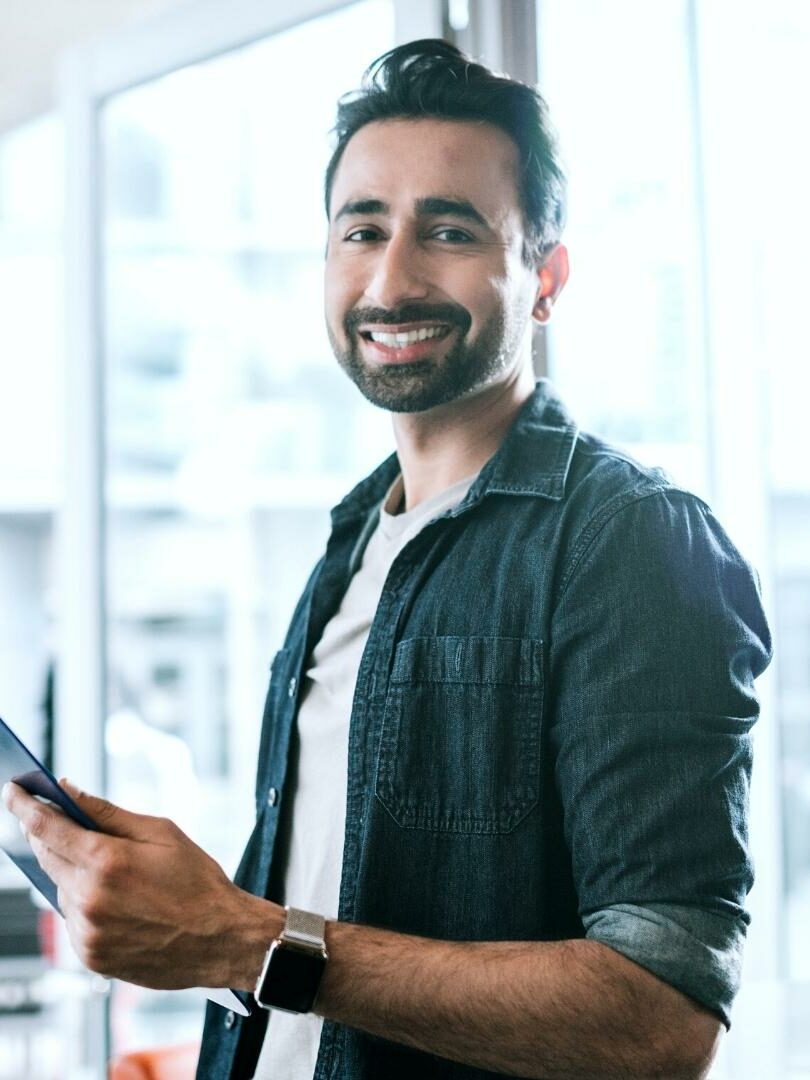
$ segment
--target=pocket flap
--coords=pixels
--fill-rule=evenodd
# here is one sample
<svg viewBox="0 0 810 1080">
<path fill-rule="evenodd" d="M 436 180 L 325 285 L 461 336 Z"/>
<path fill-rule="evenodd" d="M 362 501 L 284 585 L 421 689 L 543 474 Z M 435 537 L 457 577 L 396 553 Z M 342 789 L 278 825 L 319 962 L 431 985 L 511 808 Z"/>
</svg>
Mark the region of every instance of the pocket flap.
<svg viewBox="0 0 810 1080">
<path fill-rule="evenodd" d="M 392 683 L 434 682 L 487 684 L 536 685 L 542 683 L 542 641 L 522 638 L 445 636 L 412 638 L 401 641 L 396 650 L 391 679 Z"/>
</svg>

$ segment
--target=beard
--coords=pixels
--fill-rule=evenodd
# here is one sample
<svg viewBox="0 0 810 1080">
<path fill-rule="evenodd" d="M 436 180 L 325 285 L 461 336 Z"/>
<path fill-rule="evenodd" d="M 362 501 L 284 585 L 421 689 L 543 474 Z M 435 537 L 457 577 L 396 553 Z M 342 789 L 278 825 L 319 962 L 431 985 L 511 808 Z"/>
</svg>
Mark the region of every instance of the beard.
<svg viewBox="0 0 810 1080">
<path fill-rule="evenodd" d="M 342 348 L 328 323 L 327 330 L 331 347 L 340 365 L 369 402 L 389 412 L 410 413 L 420 412 L 457 400 L 489 383 L 509 366 L 517 350 L 522 333 L 518 320 L 510 327 L 502 311 L 491 317 L 472 341 L 465 340 L 473 319 L 461 305 L 411 303 L 394 310 L 376 308 L 354 309 L 345 315 L 343 327 L 349 348 Z M 440 359 L 427 358 L 409 363 L 372 365 L 363 360 L 357 327 L 363 324 L 393 325 L 432 320 L 450 325 L 452 333 L 458 331 L 456 341 Z"/>
</svg>

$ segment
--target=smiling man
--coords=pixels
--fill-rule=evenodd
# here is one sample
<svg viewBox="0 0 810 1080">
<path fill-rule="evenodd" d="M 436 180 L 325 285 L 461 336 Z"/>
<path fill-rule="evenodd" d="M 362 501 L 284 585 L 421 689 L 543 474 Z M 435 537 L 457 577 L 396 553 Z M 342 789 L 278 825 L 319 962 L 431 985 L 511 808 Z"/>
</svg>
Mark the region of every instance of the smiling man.
<svg viewBox="0 0 810 1080">
<path fill-rule="evenodd" d="M 751 867 L 745 841 L 751 729 L 758 710 L 753 684 L 771 651 L 754 576 L 704 502 L 575 426 L 547 380 L 534 383 L 531 321 L 546 322 L 569 273 L 562 235 L 564 183 L 542 101 L 531 88 L 493 74 L 443 42 L 427 40 L 396 49 L 374 64 L 362 90 L 340 103 L 337 146 L 327 172 L 326 319 L 337 360 L 367 399 L 392 413 L 397 452 L 334 508 L 330 541 L 305 590 L 274 666 L 265 708 L 256 787 L 257 822 L 234 882 L 173 825 L 74 793 L 106 835 L 86 833 L 12 786 L 7 796 L 43 865 L 56 880 L 71 939 L 88 968 L 149 986 L 229 985 L 244 991 L 253 1015 L 243 1019 L 210 1004 L 197 1077 L 271 1080 L 676 1077 L 705 1076 L 738 985 Z"/>
</svg>

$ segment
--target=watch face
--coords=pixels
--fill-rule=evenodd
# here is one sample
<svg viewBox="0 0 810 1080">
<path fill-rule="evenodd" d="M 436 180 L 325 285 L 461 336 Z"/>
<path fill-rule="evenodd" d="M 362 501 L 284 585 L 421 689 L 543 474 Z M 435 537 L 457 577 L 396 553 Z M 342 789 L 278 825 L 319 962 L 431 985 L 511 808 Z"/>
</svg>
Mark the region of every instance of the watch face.
<svg viewBox="0 0 810 1080">
<path fill-rule="evenodd" d="M 257 1000 L 264 1006 L 297 1013 L 309 1012 L 314 1002 L 326 962 L 324 956 L 291 947 L 283 943 L 275 943 L 271 948 L 266 974 L 257 993 Z"/>
</svg>

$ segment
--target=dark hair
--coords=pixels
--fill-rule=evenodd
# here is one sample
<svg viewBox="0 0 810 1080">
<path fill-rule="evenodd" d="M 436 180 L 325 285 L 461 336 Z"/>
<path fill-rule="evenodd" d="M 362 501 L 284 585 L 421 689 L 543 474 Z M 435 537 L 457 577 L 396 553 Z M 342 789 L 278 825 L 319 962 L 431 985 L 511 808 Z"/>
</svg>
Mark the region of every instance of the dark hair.
<svg viewBox="0 0 810 1080">
<path fill-rule="evenodd" d="M 364 73 L 362 87 L 339 98 L 336 127 L 337 142 L 325 174 L 325 197 L 327 217 L 335 172 L 349 141 L 356 132 L 370 122 L 392 119 L 435 118 L 464 121 L 485 121 L 501 129 L 515 142 L 520 154 L 518 185 L 526 222 L 527 238 L 523 254 L 529 264 L 542 259 L 559 241 L 565 218 L 566 181 L 544 99 L 531 86 L 494 73 L 482 65 L 474 62 L 454 46 L 440 39 L 423 39 L 394 48 L 374 61 Z"/>
</svg>

